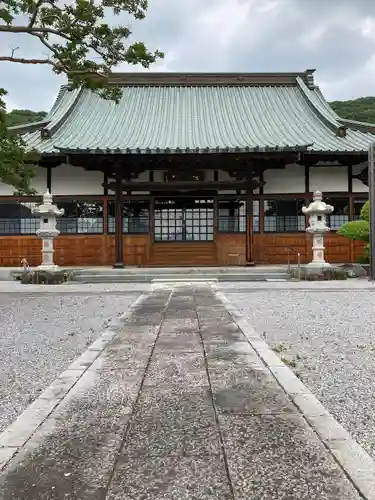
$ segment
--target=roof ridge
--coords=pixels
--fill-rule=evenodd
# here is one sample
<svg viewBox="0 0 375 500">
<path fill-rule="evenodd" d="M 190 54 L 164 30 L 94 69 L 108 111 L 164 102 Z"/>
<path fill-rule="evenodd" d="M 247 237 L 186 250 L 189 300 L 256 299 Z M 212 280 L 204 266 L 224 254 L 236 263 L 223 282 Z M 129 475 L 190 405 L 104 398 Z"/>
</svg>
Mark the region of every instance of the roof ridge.
<svg viewBox="0 0 375 500">
<path fill-rule="evenodd" d="M 63 98 L 65 91 L 70 87 L 67 84 L 61 85 L 53 103 L 52 106 L 46 116 L 45 119 L 33 122 L 31 122 L 10 127 L 8 127 L 9 130 L 16 133 L 22 134 L 35 132 L 37 130 L 44 127 L 50 123 L 51 123 L 54 112 L 59 104 Z"/>
<path fill-rule="evenodd" d="M 316 93 L 322 102 L 339 123 L 353 130 L 365 131 L 375 133 L 375 123 L 365 122 L 355 120 L 347 119 L 342 118 L 331 106 L 327 101 L 324 96 L 320 88 L 317 85 L 316 89 Z"/>
<path fill-rule="evenodd" d="M 313 75 L 315 70 L 309 69 L 302 72 L 236 72 L 147 72 L 128 72 L 110 73 L 108 76 L 107 85 L 111 86 L 115 85 L 122 86 L 225 86 L 263 86 L 296 85 L 297 78 L 301 78 L 308 88 L 314 88 L 314 79 Z"/>
<path fill-rule="evenodd" d="M 47 130 L 49 133 L 49 138 L 53 135 L 56 130 L 60 128 L 70 115 L 74 109 L 78 102 L 84 90 L 84 87 L 80 87 L 77 91 L 72 103 L 65 109 L 60 117 L 53 123 L 53 121 L 51 118 L 50 122 L 52 125 Z M 65 85 L 60 90 L 61 94 L 65 96 L 67 92 L 72 92 L 69 85 Z M 55 111 L 58 105 L 62 100 L 62 96 L 60 99 L 56 99 L 55 104 Z M 66 92 L 62 92 L 63 89 Z"/>
<path fill-rule="evenodd" d="M 10 132 L 14 132 L 16 134 L 20 134 L 22 135 L 26 133 L 31 133 L 40 128 L 50 123 L 50 121 L 48 118 L 48 114 L 46 118 L 47 119 L 34 122 L 30 122 L 23 124 L 15 125 L 7 128 Z"/>
<path fill-rule="evenodd" d="M 375 124 L 367 122 L 363 122 L 354 120 L 346 119 L 339 117 L 339 119 L 340 123 L 341 123 L 349 128 L 354 130 L 365 131 L 375 134 Z"/>
<path fill-rule="evenodd" d="M 56 97 L 47 115 L 48 117 L 52 115 L 57 106 L 62 99 L 65 94 L 65 93 L 69 86 L 66 84 L 62 85 L 61 85 L 58 92 Z"/>
<path fill-rule="evenodd" d="M 304 97 L 306 101 L 310 107 L 318 116 L 323 123 L 339 137 L 345 137 L 345 126 L 339 122 L 339 120 L 334 118 L 327 113 L 325 111 L 316 100 L 313 96 L 316 91 L 316 87 L 314 87 L 314 90 L 310 90 L 302 80 L 297 76 L 297 83 L 301 90 Z"/>
</svg>

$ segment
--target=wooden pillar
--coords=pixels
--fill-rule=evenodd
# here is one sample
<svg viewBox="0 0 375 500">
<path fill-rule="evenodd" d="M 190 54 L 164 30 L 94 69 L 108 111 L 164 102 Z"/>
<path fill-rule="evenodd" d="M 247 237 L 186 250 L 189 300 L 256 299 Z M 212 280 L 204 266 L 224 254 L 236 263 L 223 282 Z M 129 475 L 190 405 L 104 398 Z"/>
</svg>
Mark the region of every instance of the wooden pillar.
<svg viewBox="0 0 375 500">
<path fill-rule="evenodd" d="M 350 194 L 349 197 L 349 221 L 353 221 L 354 219 L 354 209 L 353 196 L 354 195 Z M 355 241 L 351 239 L 349 240 L 350 250 L 349 248 L 350 254 L 350 262 L 354 263 L 355 261 Z M 351 193 L 352 189 L 352 185 L 350 185 L 349 189 Z"/>
<path fill-rule="evenodd" d="M 213 198 L 213 226 L 214 238 L 216 242 L 216 238 L 219 228 L 218 230 L 219 220 L 219 203 L 220 199 L 218 194 L 216 194 Z"/>
<path fill-rule="evenodd" d="M 246 266 L 255 266 L 253 258 L 253 216 L 252 195 L 249 193 L 246 197 L 246 252 L 245 250 L 246 258 Z"/>
<path fill-rule="evenodd" d="M 52 167 L 49 165 L 47 168 L 47 188 L 51 194 L 52 192 Z"/>
<path fill-rule="evenodd" d="M 115 203 L 115 263 L 113 268 L 120 269 L 125 267 L 123 260 L 123 205 L 122 186 L 122 182 L 121 167 L 117 164 L 116 173 L 116 180 Z"/>
</svg>

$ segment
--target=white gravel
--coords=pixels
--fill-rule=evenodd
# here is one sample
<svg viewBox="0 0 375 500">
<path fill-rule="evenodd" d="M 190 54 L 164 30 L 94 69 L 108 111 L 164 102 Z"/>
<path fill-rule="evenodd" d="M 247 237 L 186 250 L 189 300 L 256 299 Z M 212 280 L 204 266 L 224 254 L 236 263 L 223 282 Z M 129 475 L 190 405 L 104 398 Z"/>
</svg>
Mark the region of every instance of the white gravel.
<svg viewBox="0 0 375 500">
<path fill-rule="evenodd" d="M 111 321 L 127 310 L 131 303 L 135 301 L 139 293 L 120 294 L 70 295 L 66 293 L 55 295 L 50 292 L 44 295 L 8 294 L 0 293 L 0 432 L 8 425 L 63 371 L 67 368 L 76 357 L 86 350 L 88 346 L 100 336 Z"/>
<path fill-rule="evenodd" d="M 335 417 L 375 459 L 375 294 L 368 290 L 320 291 L 286 290 L 263 290 L 244 292 L 233 292 L 233 288 L 227 288 L 227 297 L 248 316 L 249 322 L 262 337 L 274 348 L 278 351 L 279 356 L 295 362 L 297 366 L 293 368 L 299 375 L 303 381 Z"/>
</svg>

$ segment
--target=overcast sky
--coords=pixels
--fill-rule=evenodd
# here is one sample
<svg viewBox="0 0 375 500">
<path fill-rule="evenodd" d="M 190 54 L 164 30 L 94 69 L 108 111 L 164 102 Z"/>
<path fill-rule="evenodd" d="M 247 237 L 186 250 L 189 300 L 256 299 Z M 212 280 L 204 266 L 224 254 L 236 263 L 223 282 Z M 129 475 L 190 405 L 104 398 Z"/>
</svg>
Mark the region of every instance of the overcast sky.
<svg viewBox="0 0 375 500">
<path fill-rule="evenodd" d="M 352 99 L 360 96 L 375 95 L 375 0 L 149 0 L 149 8 L 146 20 L 132 24 L 133 32 L 132 41 L 139 40 L 145 41 L 151 50 L 159 48 L 165 52 L 166 56 L 163 62 L 153 66 L 153 71 L 220 71 L 227 72 L 302 71 L 308 68 L 316 68 L 316 79 L 328 100 Z M 49 110 L 60 84 L 66 82 L 64 78 L 54 75 L 49 67 L 0 63 L 0 87 L 5 87 L 9 92 L 7 103 L 10 108 L 24 108 L 36 110 Z M 10 47 L 18 47 L 17 57 L 40 57 L 46 54 L 43 46 L 39 46 L 35 39 L 25 36 L 0 34 L 0 54 L 10 55 Z M 122 71 L 134 70 L 134 66 L 118 68 Z"/>
</svg>

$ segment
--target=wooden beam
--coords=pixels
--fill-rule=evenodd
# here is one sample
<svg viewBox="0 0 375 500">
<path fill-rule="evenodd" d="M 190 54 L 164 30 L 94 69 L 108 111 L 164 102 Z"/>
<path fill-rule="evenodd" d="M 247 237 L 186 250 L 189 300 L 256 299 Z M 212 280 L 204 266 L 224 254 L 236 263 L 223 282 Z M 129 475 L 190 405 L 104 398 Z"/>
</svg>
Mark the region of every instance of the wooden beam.
<svg viewBox="0 0 375 500">
<path fill-rule="evenodd" d="M 305 192 L 308 193 L 310 192 L 310 168 L 309 164 L 305 164 L 304 169 L 305 167 Z"/>
<path fill-rule="evenodd" d="M 190 190 L 201 190 L 208 189 L 212 190 L 221 189 L 227 189 L 240 190 L 248 188 L 248 181 L 232 181 L 234 182 L 223 181 L 209 182 L 185 181 L 183 182 L 172 182 L 168 183 L 162 182 L 156 182 L 152 183 L 148 182 L 122 182 L 120 188 L 124 191 L 174 191 L 183 189 Z M 111 190 L 116 190 L 117 182 L 110 182 L 105 186 Z"/>
<path fill-rule="evenodd" d="M 353 167 L 352 165 L 348 165 L 347 169 L 348 175 L 348 192 L 351 193 L 352 193 L 353 189 Z"/>
<path fill-rule="evenodd" d="M 246 245 L 245 252 L 246 262 L 246 266 L 253 266 L 255 265 L 253 257 L 253 209 L 252 202 L 253 198 L 251 193 L 249 193 L 246 198 L 246 242 L 245 240 Z"/>
<path fill-rule="evenodd" d="M 52 192 L 52 168 L 51 166 L 47 166 L 47 174 L 46 178 L 47 188 L 51 194 Z"/>
<path fill-rule="evenodd" d="M 122 183 L 121 168 L 118 166 L 116 174 L 115 193 L 116 198 L 115 201 L 115 245 L 116 261 L 113 267 L 117 269 L 125 267 L 123 260 L 123 234 L 122 236 L 123 228 L 123 204 L 122 187 Z"/>
</svg>

